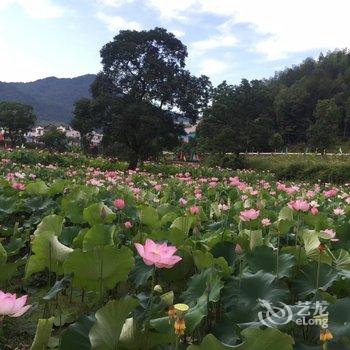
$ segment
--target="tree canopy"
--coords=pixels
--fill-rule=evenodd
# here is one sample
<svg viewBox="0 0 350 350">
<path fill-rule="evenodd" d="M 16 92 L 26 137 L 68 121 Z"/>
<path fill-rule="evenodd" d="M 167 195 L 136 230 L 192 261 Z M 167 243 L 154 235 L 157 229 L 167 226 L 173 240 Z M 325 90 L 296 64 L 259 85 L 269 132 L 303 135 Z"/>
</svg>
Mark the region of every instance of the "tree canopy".
<svg viewBox="0 0 350 350">
<path fill-rule="evenodd" d="M 89 103 L 85 100 L 76 103 L 73 124 L 79 130 L 86 134 L 93 130 L 100 130 L 104 133 L 103 146 L 104 150 L 127 159 L 131 167 L 135 167 L 138 161 L 154 156 L 165 149 L 174 147 L 178 143 L 179 137 L 184 132 L 180 122 L 186 119 L 193 123 L 197 120 L 210 98 L 211 84 L 207 76 L 194 77 L 185 68 L 185 60 L 187 56 L 187 48 L 171 33 L 162 28 L 157 28 L 147 31 L 135 31 L 123 30 L 101 49 L 103 69 L 98 75 L 91 87 L 93 98 Z"/>
<path fill-rule="evenodd" d="M 33 107 L 28 105 L 16 102 L 0 102 L 0 126 L 4 128 L 6 133 L 10 139 L 13 146 L 18 145 L 24 142 L 24 134 L 30 130 L 34 126 L 36 119 L 36 115 L 34 114 Z"/>
<path fill-rule="evenodd" d="M 337 140 L 348 139 L 350 135 L 350 55 L 348 50 L 337 50 L 326 55 L 321 54 L 317 60 L 309 58 L 300 64 L 276 73 L 274 77 L 270 79 L 248 81 L 244 78 L 241 83 L 236 85 L 228 85 L 225 81 L 214 90 L 212 105 L 206 110 L 198 128 L 198 140 L 203 150 L 218 152 L 263 151 L 273 150 L 278 147 L 298 144 L 321 150 L 334 145 Z"/>
</svg>

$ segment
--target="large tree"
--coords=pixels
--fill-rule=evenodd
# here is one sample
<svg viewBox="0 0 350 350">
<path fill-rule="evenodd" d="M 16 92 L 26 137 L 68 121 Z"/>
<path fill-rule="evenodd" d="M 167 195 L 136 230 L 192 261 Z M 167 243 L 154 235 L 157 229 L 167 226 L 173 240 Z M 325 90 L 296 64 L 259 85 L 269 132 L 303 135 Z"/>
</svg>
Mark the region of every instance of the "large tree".
<svg viewBox="0 0 350 350">
<path fill-rule="evenodd" d="M 16 102 L 0 102 L 0 126 L 4 128 L 7 134 L 11 141 L 12 146 L 21 144 L 25 141 L 24 137 L 25 133 L 29 131 L 34 125 L 36 121 L 36 115 L 34 114 L 33 107 L 28 105 Z"/>
<path fill-rule="evenodd" d="M 138 162 L 159 154 L 162 150 L 174 147 L 178 141 L 182 132 L 181 121 L 188 120 L 193 124 L 209 101 L 211 86 L 209 79 L 205 76 L 196 77 L 190 74 L 185 68 L 185 60 L 187 56 L 187 48 L 171 33 L 162 28 L 157 28 L 147 31 L 122 31 L 103 47 L 101 51 L 103 70 L 97 77 L 91 88 L 93 98 L 90 102 L 89 110 L 82 110 L 89 105 L 85 101 L 83 107 L 77 103 L 73 124 L 78 126 L 77 121 L 83 119 L 83 113 L 89 122 L 79 124 L 89 125 L 90 130 L 101 130 L 104 135 L 103 143 L 104 149 L 128 160 L 130 168 L 134 168 Z"/>
</svg>

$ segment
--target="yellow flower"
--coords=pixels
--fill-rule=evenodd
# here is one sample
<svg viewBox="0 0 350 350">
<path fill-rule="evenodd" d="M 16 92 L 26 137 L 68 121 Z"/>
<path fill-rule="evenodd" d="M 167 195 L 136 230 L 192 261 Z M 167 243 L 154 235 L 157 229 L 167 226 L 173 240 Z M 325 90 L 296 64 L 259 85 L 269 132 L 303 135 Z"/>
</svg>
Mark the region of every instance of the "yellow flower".
<svg viewBox="0 0 350 350">
<path fill-rule="evenodd" d="M 186 329 L 185 320 L 183 317 L 177 317 L 175 322 L 174 325 L 174 330 L 176 335 L 180 336 L 184 335 L 185 329 Z"/>
<path fill-rule="evenodd" d="M 322 330 L 320 334 L 320 341 L 325 342 L 329 341 L 333 339 L 333 336 L 331 332 L 327 329 L 326 330 Z"/>
</svg>

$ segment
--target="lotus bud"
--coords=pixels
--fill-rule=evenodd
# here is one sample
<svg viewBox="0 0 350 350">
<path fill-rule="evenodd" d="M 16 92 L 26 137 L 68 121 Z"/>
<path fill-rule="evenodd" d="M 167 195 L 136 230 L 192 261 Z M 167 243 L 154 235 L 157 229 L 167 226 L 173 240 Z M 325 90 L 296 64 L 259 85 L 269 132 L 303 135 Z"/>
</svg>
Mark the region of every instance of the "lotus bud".
<svg viewBox="0 0 350 350">
<path fill-rule="evenodd" d="M 159 284 L 154 287 L 154 292 L 158 293 L 162 293 L 163 291 L 163 290 L 161 286 L 161 284 L 160 286 Z"/>
<path fill-rule="evenodd" d="M 167 305 L 169 306 L 173 305 L 174 301 L 174 295 L 173 291 L 168 291 L 170 292 L 165 293 L 160 296 L 161 300 Z"/>
</svg>

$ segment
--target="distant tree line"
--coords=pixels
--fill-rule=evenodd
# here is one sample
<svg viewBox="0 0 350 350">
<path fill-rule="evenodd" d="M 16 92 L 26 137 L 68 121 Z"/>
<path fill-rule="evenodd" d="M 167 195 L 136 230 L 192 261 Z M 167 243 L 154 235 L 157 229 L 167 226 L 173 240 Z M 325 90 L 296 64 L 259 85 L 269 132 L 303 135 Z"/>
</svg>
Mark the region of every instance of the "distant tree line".
<svg viewBox="0 0 350 350">
<path fill-rule="evenodd" d="M 326 55 L 321 54 L 317 60 L 309 58 L 302 63 L 277 73 L 272 79 L 254 80 L 250 81 L 243 79 L 239 85 L 230 85 L 224 82 L 213 90 L 211 106 L 204 111 L 204 115 L 197 129 L 198 138 L 197 143 L 202 149 L 211 152 L 271 151 L 292 145 L 300 144 L 311 149 L 324 150 L 336 144 L 337 141 L 347 140 L 350 135 L 350 54 L 348 50 L 337 50 Z"/>
<path fill-rule="evenodd" d="M 72 126 L 81 133 L 82 145 L 85 150 L 89 148 L 92 131 L 103 132 L 102 152 L 128 161 L 130 168 L 135 168 L 140 161 L 155 158 L 164 150 L 170 150 L 179 145 L 181 137 L 184 133 L 183 122 L 195 124 L 199 121 L 195 140 L 190 145 L 206 153 L 220 154 L 253 151 L 272 151 L 296 145 L 322 151 L 349 139 L 350 135 L 350 52 L 346 50 L 336 50 L 325 55 L 321 54 L 317 60 L 309 58 L 300 64 L 277 73 L 271 79 L 253 80 L 243 79 L 238 85 L 230 85 L 225 81 L 213 89 L 208 77 L 191 75 L 186 68 L 187 47 L 171 33 L 161 27 L 149 30 L 137 31 L 123 30 L 100 50 L 103 68 L 91 86 L 92 98 L 84 98 L 75 103 Z M 0 107 L 0 126 L 5 128 L 13 145 L 23 142 L 25 133 L 34 125 L 36 118 L 32 107 L 14 102 L 1 102 Z M 50 133 L 44 141 L 51 148 L 61 147 L 60 134 Z"/>
</svg>

